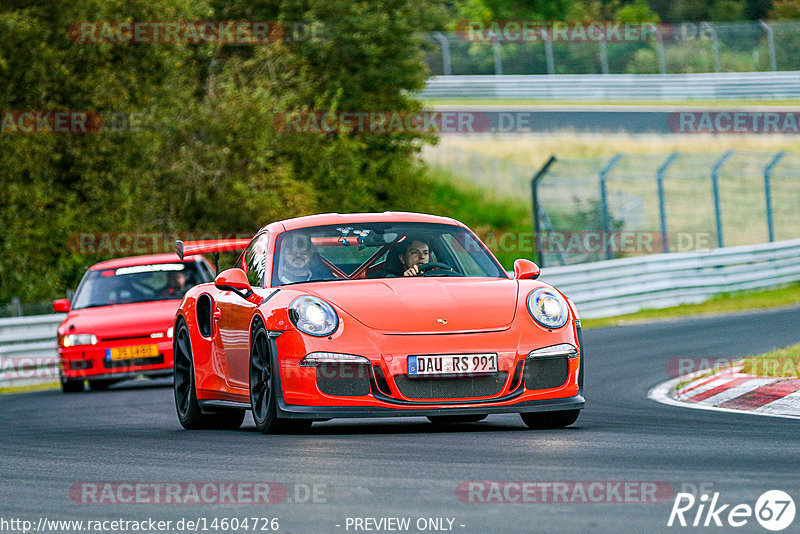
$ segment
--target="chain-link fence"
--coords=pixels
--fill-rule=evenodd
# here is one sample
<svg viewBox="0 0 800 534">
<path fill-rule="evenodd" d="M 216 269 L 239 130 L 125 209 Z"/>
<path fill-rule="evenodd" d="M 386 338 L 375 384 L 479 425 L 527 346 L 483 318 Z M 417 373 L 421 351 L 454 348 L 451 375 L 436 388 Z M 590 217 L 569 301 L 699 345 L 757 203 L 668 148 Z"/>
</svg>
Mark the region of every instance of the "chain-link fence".
<svg viewBox="0 0 800 534">
<path fill-rule="evenodd" d="M 800 237 L 800 153 L 789 152 L 769 153 L 739 151 L 711 154 L 619 154 L 609 158 L 561 159 L 554 157 L 540 170 L 450 147 L 439 147 L 426 153 L 426 160 L 432 167 L 441 167 L 477 186 L 536 205 L 535 215 L 537 260 L 543 265 L 563 265 L 651 253 L 684 251 L 761 243 Z"/>
<path fill-rule="evenodd" d="M 530 38 L 506 39 L 501 20 L 499 34 L 484 30 L 482 39 L 471 38 L 469 32 L 434 33 L 429 36 L 430 45 L 425 59 L 433 75 L 524 74 L 605 74 L 610 73 L 633 74 L 768 71 L 781 70 L 800 70 L 800 21 L 752 21 L 729 23 L 693 23 L 661 24 L 657 38 L 642 37 L 641 33 L 630 39 L 592 38 L 592 31 L 568 31 L 576 25 L 568 25 L 562 39 L 543 38 L 541 33 L 532 33 Z M 591 22 L 577 27 L 589 30 Z"/>
</svg>

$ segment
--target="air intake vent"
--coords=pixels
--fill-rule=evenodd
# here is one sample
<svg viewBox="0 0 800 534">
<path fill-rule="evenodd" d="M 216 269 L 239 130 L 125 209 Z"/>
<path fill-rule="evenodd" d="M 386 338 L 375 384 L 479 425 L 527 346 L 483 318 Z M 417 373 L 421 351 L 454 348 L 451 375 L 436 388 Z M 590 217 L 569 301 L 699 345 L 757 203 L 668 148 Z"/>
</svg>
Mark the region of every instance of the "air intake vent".
<svg viewBox="0 0 800 534">
<path fill-rule="evenodd" d="M 568 360 L 566 356 L 559 356 L 556 357 L 527 358 L 525 362 L 524 373 L 525 388 L 531 390 L 548 389 L 562 386 L 568 380 Z"/>
<path fill-rule="evenodd" d="M 522 375 L 523 361 L 519 361 L 516 365 L 514 374 L 512 378 L 510 389 L 512 391 L 516 390 L 520 385 L 522 379 Z"/>
<path fill-rule="evenodd" d="M 377 365 L 373 365 L 373 369 L 375 376 L 377 386 L 380 392 L 387 396 L 391 396 L 391 391 L 382 369 Z"/>
<path fill-rule="evenodd" d="M 207 294 L 203 294 L 198 298 L 196 308 L 197 324 L 201 335 L 205 337 L 210 337 L 212 333 L 212 304 L 210 296 Z"/>
<path fill-rule="evenodd" d="M 420 378 L 411 379 L 402 374 L 394 377 L 397 387 L 404 396 L 415 399 L 457 399 L 477 397 L 489 397 L 499 394 L 502 390 L 508 376 L 508 372 L 499 372 L 486 375 L 469 377 L 447 378 Z"/>
<path fill-rule="evenodd" d="M 341 396 L 367 396 L 370 392 L 370 387 L 369 366 L 362 364 L 319 364 L 316 368 L 316 375 L 317 385 L 321 392 L 328 395 Z"/>
</svg>

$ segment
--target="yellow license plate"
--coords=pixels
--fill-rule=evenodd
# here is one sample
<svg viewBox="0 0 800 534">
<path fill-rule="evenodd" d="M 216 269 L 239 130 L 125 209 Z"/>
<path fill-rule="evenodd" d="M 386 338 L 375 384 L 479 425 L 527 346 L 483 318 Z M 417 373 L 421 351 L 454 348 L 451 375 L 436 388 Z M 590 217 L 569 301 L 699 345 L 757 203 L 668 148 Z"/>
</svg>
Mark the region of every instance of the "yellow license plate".
<svg viewBox="0 0 800 534">
<path fill-rule="evenodd" d="M 150 345 L 145 345 L 121 347 L 109 349 L 107 349 L 107 358 L 113 361 L 122 360 L 146 358 L 157 357 L 159 353 L 157 345 L 154 344 Z"/>
</svg>

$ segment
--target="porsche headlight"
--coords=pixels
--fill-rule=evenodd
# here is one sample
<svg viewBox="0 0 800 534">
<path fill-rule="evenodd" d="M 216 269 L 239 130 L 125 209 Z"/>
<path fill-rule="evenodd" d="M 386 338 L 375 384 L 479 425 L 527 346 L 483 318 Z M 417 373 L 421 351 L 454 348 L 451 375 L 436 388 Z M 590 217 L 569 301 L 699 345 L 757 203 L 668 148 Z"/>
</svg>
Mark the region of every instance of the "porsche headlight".
<svg viewBox="0 0 800 534">
<path fill-rule="evenodd" d="M 62 340 L 62 345 L 65 347 L 70 347 L 84 345 L 93 345 L 97 344 L 97 337 L 92 334 L 70 334 L 65 336 Z"/>
<path fill-rule="evenodd" d="M 565 325 L 569 316 L 568 306 L 564 298 L 555 291 L 548 288 L 539 288 L 532 291 L 527 298 L 527 307 L 530 314 L 538 323 L 546 328 L 559 328 Z"/>
<path fill-rule="evenodd" d="M 309 335 L 321 337 L 330 335 L 338 328 L 338 316 L 330 305 L 326 302 L 316 297 L 308 296 L 302 296 L 293 300 L 289 307 L 289 315 L 291 320 L 299 330 Z"/>
</svg>

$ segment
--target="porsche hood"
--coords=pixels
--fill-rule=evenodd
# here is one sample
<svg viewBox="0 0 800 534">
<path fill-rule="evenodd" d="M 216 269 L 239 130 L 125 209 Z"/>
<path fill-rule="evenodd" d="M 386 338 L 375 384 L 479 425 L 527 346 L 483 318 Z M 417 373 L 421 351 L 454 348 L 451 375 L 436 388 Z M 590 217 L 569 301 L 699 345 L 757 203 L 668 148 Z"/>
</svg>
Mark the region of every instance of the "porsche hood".
<svg viewBox="0 0 800 534">
<path fill-rule="evenodd" d="M 310 292 L 336 306 L 368 327 L 385 333 L 437 333 L 494 330 L 506 328 L 514 321 L 517 307 L 518 284 L 516 280 L 506 280 L 483 278 L 458 279 L 454 278 L 421 277 L 363 281 L 344 283 L 324 283 Z"/>
</svg>

